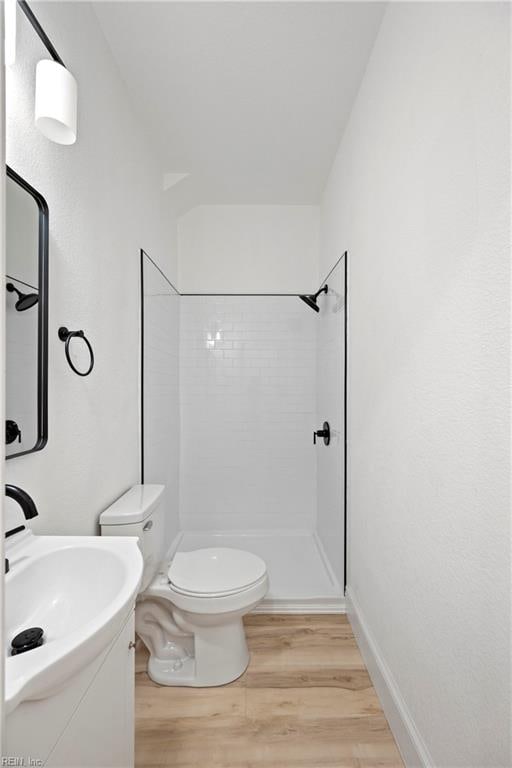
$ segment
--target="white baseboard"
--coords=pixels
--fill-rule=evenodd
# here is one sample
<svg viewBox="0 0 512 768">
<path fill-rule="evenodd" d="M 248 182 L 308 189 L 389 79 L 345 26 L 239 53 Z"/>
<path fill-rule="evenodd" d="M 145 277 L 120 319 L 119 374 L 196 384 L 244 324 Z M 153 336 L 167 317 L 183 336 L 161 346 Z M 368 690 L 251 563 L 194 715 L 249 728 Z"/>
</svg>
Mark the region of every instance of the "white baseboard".
<svg viewBox="0 0 512 768">
<path fill-rule="evenodd" d="M 344 598 L 332 598 L 304 600 L 296 599 L 269 599 L 264 599 L 264 600 L 251 611 L 255 614 L 344 614 L 346 611 Z"/>
<path fill-rule="evenodd" d="M 348 616 L 360 650 L 387 719 L 407 768 L 434 768 L 434 763 L 422 739 L 395 680 L 384 659 L 370 631 L 357 601 L 349 587 L 346 594 L 346 603 Z"/>
</svg>

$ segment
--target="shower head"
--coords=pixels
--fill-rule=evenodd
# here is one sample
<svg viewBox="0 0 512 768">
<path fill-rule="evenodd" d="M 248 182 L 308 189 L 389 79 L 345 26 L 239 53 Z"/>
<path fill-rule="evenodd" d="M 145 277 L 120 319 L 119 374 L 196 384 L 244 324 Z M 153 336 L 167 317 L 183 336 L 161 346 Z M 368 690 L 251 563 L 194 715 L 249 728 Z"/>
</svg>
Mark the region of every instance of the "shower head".
<svg viewBox="0 0 512 768">
<path fill-rule="evenodd" d="M 306 295 L 301 295 L 298 297 L 302 300 L 310 307 L 316 312 L 320 311 L 315 298 L 314 296 Z"/>
<path fill-rule="evenodd" d="M 11 283 L 7 283 L 6 288 L 8 292 L 13 292 L 17 293 L 18 297 L 15 305 L 15 309 L 20 312 L 28 309 L 38 303 L 39 298 L 37 293 L 24 294 L 20 291 Z"/>
<path fill-rule="evenodd" d="M 324 285 L 316 294 L 310 295 L 301 295 L 298 297 L 302 300 L 317 313 L 320 311 L 317 301 L 318 296 L 322 293 L 328 293 L 328 285 Z"/>
</svg>

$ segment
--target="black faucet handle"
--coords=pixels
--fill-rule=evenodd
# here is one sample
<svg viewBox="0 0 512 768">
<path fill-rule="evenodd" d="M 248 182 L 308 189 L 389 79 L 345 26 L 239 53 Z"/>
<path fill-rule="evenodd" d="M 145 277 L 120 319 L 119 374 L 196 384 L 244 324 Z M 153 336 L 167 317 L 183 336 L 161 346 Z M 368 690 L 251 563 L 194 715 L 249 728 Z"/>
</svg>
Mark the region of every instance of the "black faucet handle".
<svg viewBox="0 0 512 768">
<path fill-rule="evenodd" d="M 5 493 L 7 497 L 11 498 L 18 503 L 22 510 L 25 518 L 27 520 L 31 519 L 38 515 L 38 512 L 35 503 L 28 493 L 22 489 L 14 485 L 6 484 L 5 487 Z"/>
</svg>

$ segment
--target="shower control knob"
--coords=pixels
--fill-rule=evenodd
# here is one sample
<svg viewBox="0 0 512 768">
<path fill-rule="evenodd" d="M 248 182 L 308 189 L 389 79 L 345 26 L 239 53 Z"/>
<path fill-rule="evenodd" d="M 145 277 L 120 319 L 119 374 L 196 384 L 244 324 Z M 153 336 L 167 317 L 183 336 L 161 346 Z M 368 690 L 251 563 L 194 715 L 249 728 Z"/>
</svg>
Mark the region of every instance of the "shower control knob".
<svg viewBox="0 0 512 768">
<path fill-rule="evenodd" d="M 313 440 L 315 446 L 316 444 L 316 437 L 323 438 L 325 446 L 328 446 L 330 442 L 330 428 L 329 424 L 326 420 L 323 424 L 323 428 L 319 430 L 313 432 Z"/>
</svg>

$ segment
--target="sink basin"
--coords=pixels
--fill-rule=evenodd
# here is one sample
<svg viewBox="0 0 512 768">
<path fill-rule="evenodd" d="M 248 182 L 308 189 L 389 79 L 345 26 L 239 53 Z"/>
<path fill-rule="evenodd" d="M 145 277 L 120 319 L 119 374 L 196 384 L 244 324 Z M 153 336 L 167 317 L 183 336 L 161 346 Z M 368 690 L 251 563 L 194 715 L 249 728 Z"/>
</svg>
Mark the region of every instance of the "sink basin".
<svg viewBox="0 0 512 768">
<path fill-rule="evenodd" d="M 136 537 L 69 537 L 35 536 L 28 531 L 13 537 L 17 541 L 7 542 L 6 551 L 11 566 L 5 581 L 5 705 L 7 714 L 23 701 L 44 698 L 59 689 L 65 681 L 85 667 L 114 640 L 132 610 L 142 576 L 143 563 Z M 10 656 L 10 643 L 14 636 L 24 629 L 37 626 L 44 629 L 44 645 L 15 656 Z"/>
</svg>

